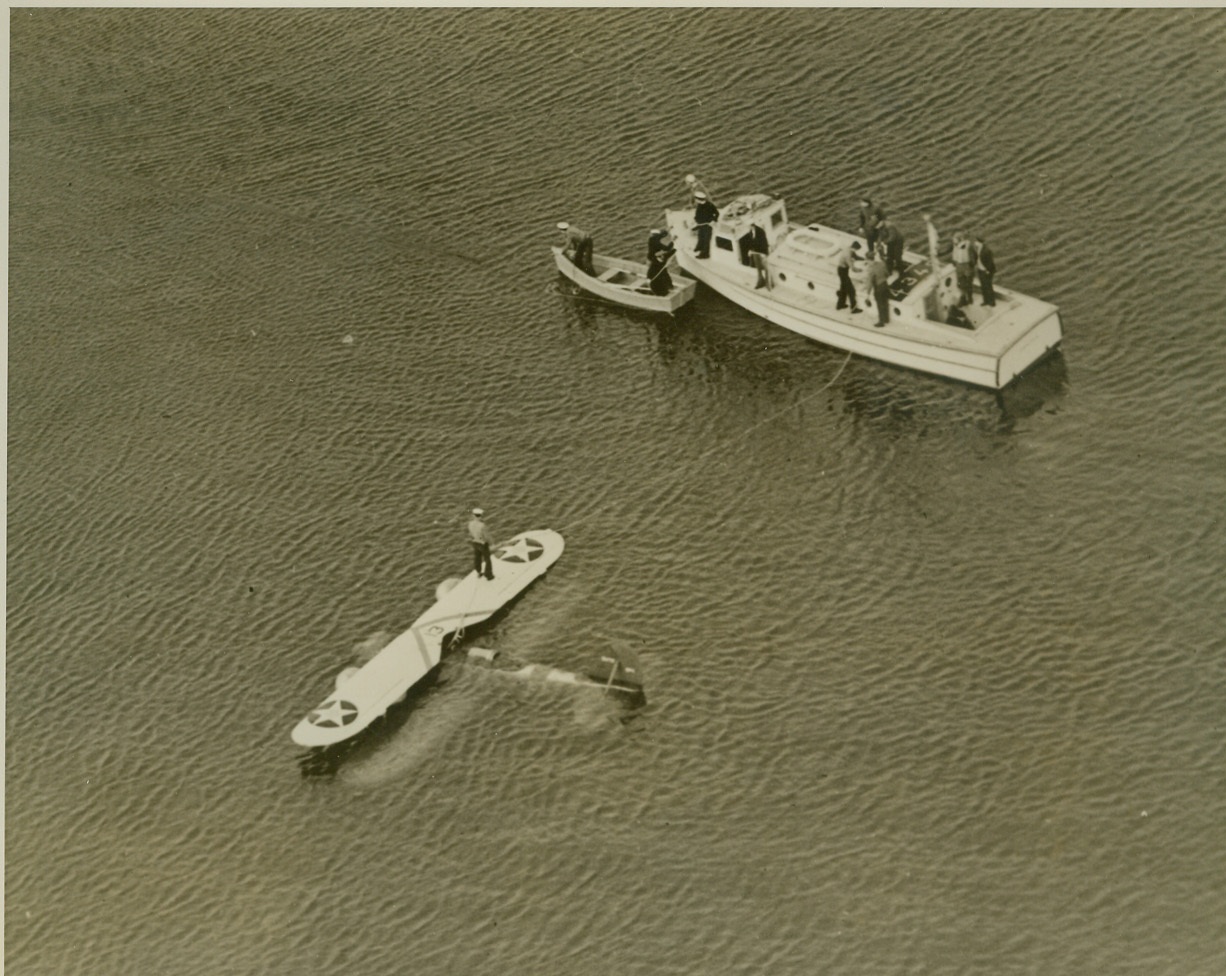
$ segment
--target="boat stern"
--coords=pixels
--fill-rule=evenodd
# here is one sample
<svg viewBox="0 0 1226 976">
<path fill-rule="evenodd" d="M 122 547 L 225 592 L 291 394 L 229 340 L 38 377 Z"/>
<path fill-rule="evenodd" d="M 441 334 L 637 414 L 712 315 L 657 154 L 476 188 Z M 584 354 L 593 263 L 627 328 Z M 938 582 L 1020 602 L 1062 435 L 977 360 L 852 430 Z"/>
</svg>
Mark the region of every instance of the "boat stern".
<svg viewBox="0 0 1226 976">
<path fill-rule="evenodd" d="M 1033 303 L 1039 306 L 1032 325 L 1020 333 L 999 356 L 997 366 L 997 388 L 1002 388 L 1044 357 L 1062 341 L 1062 323 L 1059 310 L 1056 306 L 1037 301 Z"/>
</svg>

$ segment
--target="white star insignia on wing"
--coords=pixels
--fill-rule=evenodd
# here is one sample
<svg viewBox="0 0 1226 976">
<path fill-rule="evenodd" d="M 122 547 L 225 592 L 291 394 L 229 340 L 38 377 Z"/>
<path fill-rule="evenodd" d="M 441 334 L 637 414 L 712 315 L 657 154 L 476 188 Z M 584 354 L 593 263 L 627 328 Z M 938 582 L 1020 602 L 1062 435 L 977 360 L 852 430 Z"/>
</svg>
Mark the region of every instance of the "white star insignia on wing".
<svg viewBox="0 0 1226 976">
<path fill-rule="evenodd" d="M 339 727 L 347 724 L 355 719 L 358 712 L 357 708 L 349 702 L 338 699 L 333 699 L 309 714 L 308 719 L 314 725 L 329 727 Z"/>
<path fill-rule="evenodd" d="M 509 545 L 502 547 L 496 555 L 501 561 L 521 563 L 530 561 L 539 557 L 545 549 L 540 543 L 528 538 L 522 538 Z"/>
</svg>

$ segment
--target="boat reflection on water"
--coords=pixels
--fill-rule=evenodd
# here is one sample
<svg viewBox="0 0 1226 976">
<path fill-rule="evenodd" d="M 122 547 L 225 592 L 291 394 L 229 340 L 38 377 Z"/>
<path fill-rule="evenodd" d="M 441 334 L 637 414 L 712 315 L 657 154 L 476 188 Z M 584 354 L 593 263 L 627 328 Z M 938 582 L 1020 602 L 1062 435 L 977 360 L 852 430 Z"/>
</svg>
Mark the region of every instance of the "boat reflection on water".
<svg viewBox="0 0 1226 976">
<path fill-rule="evenodd" d="M 989 433 L 1012 433 L 1017 423 L 1046 409 L 1052 411 L 1067 387 L 1066 360 L 1058 347 L 1003 389 L 991 390 L 859 356 L 809 341 L 748 316 L 742 308 L 705 288 L 672 319 L 607 304 L 584 295 L 566 296 L 572 323 L 598 336 L 617 326 L 639 326 L 638 336 L 650 346 L 669 376 L 696 382 L 708 396 L 737 399 L 749 406 L 769 407 L 804 398 L 834 378 L 830 398 L 844 401 L 849 412 L 860 418 L 897 424 L 899 431 L 914 430 L 916 424 L 941 426 L 969 422 Z"/>
<path fill-rule="evenodd" d="M 1043 410 L 1054 413 L 1068 386 L 1067 366 L 1061 349 L 1057 349 L 1003 390 L 997 391 L 996 397 L 1000 412 L 1002 431 L 1012 431 L 1017 422 L 1032 416 Z"/>
<path fill-rule="evenodd" d="M 1061 350 L 1056 350 L 1002 390 L 990 391 L 935 377 L 925 377 L 900 367 L 870 362 L 864 369 L 850 370 L 838 387 L 847 410 L 858 418 L 873 422 L 875 426 L 907 436 L 922 436 L 936 429 L 970 425 L 989 435 L 1012 434 L 1019 422 L 1042 411 L 1053 412 L 1067 387 L 1067 370 Z"/>
<path fill-rule="evenodd" d="M 661 363 L 672 375 L 699 379 L 705 387 L 719 390 L 719 397 L 732 397 L 751 406 L 779 406 L 809 396 L 838 376 L 848 356 L 845 352 L 804 340 L 746 315 L 744 311 L 717 294 L 706 290 L 691 304 L 692 316 L 679 317 L 673 328 L 659 328 L 656 350 Z"/>
</svg>

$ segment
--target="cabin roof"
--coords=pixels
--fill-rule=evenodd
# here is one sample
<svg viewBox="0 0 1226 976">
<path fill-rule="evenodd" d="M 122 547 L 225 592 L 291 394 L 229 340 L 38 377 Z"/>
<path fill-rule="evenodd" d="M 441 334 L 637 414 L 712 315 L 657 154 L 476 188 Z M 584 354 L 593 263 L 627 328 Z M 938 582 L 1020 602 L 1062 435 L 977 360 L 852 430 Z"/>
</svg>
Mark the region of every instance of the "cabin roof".
<svg viewBox="0 0 1226 976">
<path fill-rule="evenodd" d="M 755 193 L 740 195 L 731 200 L 721 211 L 720 218 L 724 221 L 734 221 L 748 213 L 768 208 L 776 202 L 775 198 L 767 194 Z"/>
<path fill-rule="evenodd" d="M 788 258 L 801 263 L 809 264 L 819 262 L 823 263 L 834 258 L 846 243 L 820 230 L 802 227 L 792 230 L 780 243 L 775 253 L 776 258 Z"/>
</svg>

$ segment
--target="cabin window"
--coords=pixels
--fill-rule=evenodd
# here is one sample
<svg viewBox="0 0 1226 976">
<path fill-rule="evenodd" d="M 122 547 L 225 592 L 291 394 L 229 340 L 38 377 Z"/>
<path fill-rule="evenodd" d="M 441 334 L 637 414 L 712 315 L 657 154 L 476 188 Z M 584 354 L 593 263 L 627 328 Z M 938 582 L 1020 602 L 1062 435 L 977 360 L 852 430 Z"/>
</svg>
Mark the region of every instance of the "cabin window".
<svg viewBox="0 0 1226 976">
<path fill-rule="evenodd" d="M 815 289 L 813 282 L 808 282 L 808 287 L 811 291 Z"/>
<path fill-rule="evenodd" d="M 787 277 L 785 273 L 781 272 L 778 275 L 779 280 L 782 281 L 786 281 Z"/>
<path fill-rule="evenodd" d="M 777 210 L 771 214 L 771 220 L 772 226 L 779 226 L 783 221 L 782 212 Z"/>
<path fill-rule="evenodd" d="M 733 251 L 733 247 L 731 239 L 724 237 L 720 237 L 716 236 L 716 244 L 718 248 L 729 251 Z"/>
</svg>

